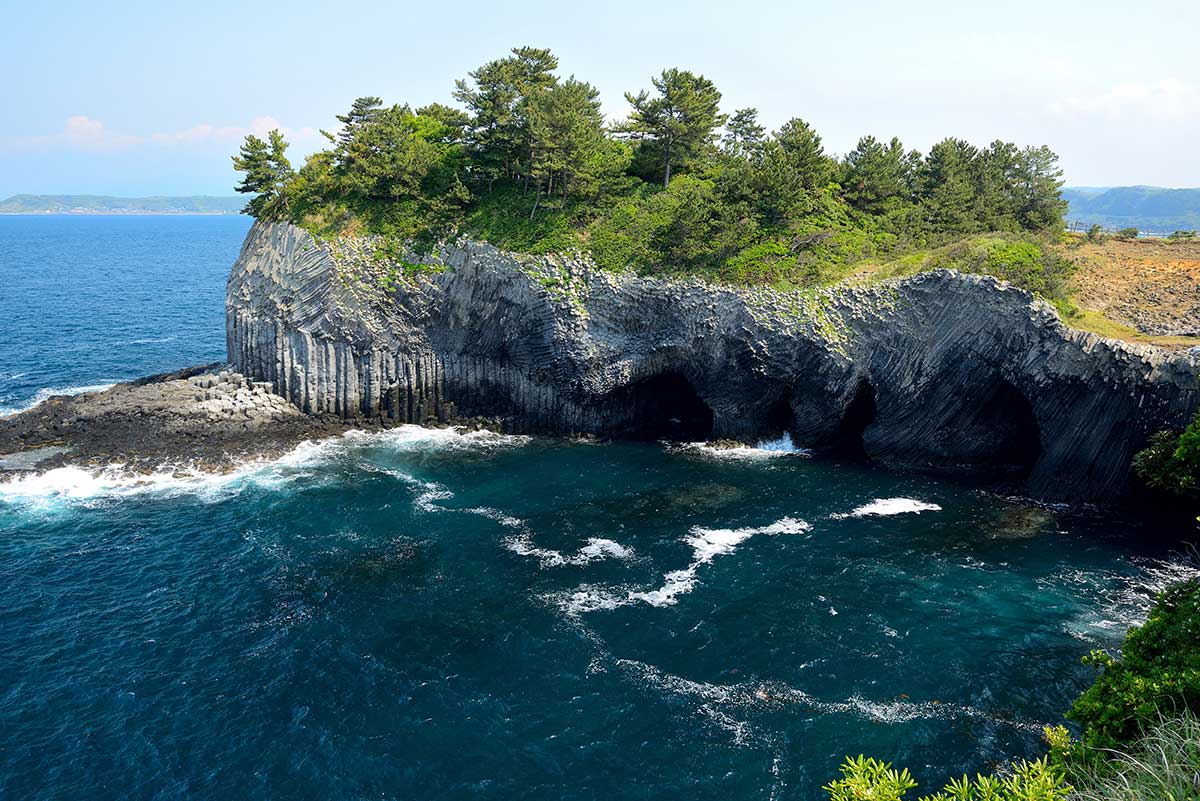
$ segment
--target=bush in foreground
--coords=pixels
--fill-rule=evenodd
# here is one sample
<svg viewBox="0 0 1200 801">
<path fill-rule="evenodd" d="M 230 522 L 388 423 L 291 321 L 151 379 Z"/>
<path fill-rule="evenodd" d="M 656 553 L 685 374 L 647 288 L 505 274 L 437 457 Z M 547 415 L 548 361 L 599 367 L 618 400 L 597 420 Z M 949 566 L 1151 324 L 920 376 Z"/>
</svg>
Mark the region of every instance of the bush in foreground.
<svg viewBox="0 0 1200 801">
<path fill-rule="evenodd" d="M 1149 801 L 1154 798 L 1175 801 L 1191 801 L 1200 797 L 1200 720 L 1189 712 L 1179 717 L 1160 721 L 1128 750 L 1112 752 L 1105 769 L 1084 778 L 1071 797 L 1080 801 Z"/>
<path fill-rule="evenodd" d="M 1200 617 L 1200 580 L 1194 579 L 1171 586 L 1159 596 L 1145 624 L 1128 632 L 1118 658 L 1096 650 L 1083 661 L 1099 666 L 1102 672 L 1067 713 L 1081 725 L 1080 740 L 1074 740 L 1063 725 L 1046 729 L 1049 755 L 1034 762 L 1018 762 L 1007 777 L 978 775 L 973 781 L 965 776 L 920 801 L 1138 801 L 1200 801 Z M 844 760 L 840 778 L 823 787 L 831 801 L 905 801 L 907 793 L 918 785 L 906 769 L 896 770 L 891 764 L 862 756 Z"/>
<path fill-rule="evenodd" d="M 1072 788 L 1066 783 L 1063 771 L 1044 759 L 1016 764 L 1011 775 L 1004 778 L 980 775 L 972 779 L 964 775 L 961 779 L 952 781 L 936 794 L 922 797 L 918 801 L 1066 801 Z M 901 801 L 917 784 L 906 770 L 897 771 L 889 764 L 860 756 L 846 759 L 841 768 L 842 777 L 823 788 L 829 793 L 830 801 Z"/>
<path fill-rule="evenodd" d="M 1096 650 L 1084 660 L 1103 669 L 1095 683 L 1079 697 L 1067 715 L 1082 725 L 1081 743 L 1084 747 L 1094 749 L 1116 749 L 1131 743 L 1157 723 L 1162 715 L 1176 715 L 1200 709 L 1200 580 L 1190 580 L 1171 587 L 1161 595 L 1145 624 L 1130 630 L 1117 658 Z"/>
</svg>

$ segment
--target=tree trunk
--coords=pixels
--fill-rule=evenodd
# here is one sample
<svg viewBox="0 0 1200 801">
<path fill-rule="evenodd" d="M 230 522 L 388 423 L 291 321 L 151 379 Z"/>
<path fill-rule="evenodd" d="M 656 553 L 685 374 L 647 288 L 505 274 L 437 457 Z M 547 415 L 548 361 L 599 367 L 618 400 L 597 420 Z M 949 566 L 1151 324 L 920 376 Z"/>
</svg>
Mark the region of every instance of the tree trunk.
<svg viewBox="0 0 1200 801">
<path fill-rule="evenodd" d="M 529 221 L 532 222 L 538 206 L 540 199 L 540 188 L 535 195 L 535 202 L 532 209 L 529 217 Z"/>
</svg>

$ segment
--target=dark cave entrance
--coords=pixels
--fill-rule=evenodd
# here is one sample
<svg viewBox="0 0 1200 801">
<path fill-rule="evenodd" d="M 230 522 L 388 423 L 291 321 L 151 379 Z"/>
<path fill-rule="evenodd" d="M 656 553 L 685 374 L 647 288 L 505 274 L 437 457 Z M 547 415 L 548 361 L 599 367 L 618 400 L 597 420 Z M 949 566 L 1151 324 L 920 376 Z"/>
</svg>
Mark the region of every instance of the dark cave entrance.
<svg viewBox="0 0 1200 801">
<path fill-rule="evenodd" d="M 795 426 L 793 412 L 788 397 L 785 395 L 774 402 L 768 409 L 764 420 L 765 434 L 771 437 L 777 437 L 787 434 L 791 437 Z"/>
<path fill-rule="evenodd" d="M 866 458 L 863 436 L 866 429 L 877 418 L 876 394 L 875 389 L 867 379 L 861 379 L 856 387 L 849 403 L 844 411 L 833 441 L 833 450 L 840 455 L 855 458 Z"/>
<path fill-rule="evenodd" d="M 978 444 L 978 463 L 998 468 L 1017 478 L 1027 477 L 1041 454 L 1040 430 L 1030 402 L 1018 389 L 1006 381 L 1000 381 L 980 404 L 973 425 L 964 434 L 973 437 Z"/>
<path fill-rule="evenodd" d="M 689 380 L 682 373 L 673 371 L 657 375 L 632 385 L 629 390 L 632 401 L 632 415 L 624 436 L 631 439 L 648 440 L 698 441 L 710 439 L 713 429 L 713 411 L 698 395 Z"/>
</svg>

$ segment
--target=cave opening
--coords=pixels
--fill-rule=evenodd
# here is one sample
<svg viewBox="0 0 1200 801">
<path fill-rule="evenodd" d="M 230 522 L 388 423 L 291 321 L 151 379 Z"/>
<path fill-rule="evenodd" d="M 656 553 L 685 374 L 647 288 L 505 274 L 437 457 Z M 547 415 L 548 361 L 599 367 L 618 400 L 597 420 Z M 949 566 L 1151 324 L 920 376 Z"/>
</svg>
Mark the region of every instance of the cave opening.
<svg viewBox="0 0 1200 801">
<path fill-rule="evenodd" d="M 631 439 L 648 440 L 696 441 L 710 439 L 713 429 L 713 411 L 699 396 L 686 376 L 679 372 L 673 371 L 660 374 L 636 383 L 629 388 L 632 405 L 632 414 L 624 436 Z"/>
<path fill-rule="evenodd" d="M 774 402 L 768 409 L 764 421 L 765 433 L 771 436 L 780 436 L 791 433 L 794 427 L 793 412 L 788 397 L 785 395 Z"/>
<path fill-rule="evenodd" d="M 877 418 L 876 392 L 871 383 L 865 378 L 859 381 L 850 400 L 845 409 L 834 437 L 833 450 L 840 455 L 857 458 L 866 458 L 863 436 L 866 429 Z"/>
<path fill-rule="evenodd" d="M 980 462 L 1010 473 L 1013 477 L 1022 478 L 1027 477 L 1041 454 L 1040 430 L 1031 404 L 1024 394 L 1007 381 L 999 381 L 988 395 L 984 397 L 975 416 L 977 422 L 971 434 L 978 443 Z"/>
</svg>

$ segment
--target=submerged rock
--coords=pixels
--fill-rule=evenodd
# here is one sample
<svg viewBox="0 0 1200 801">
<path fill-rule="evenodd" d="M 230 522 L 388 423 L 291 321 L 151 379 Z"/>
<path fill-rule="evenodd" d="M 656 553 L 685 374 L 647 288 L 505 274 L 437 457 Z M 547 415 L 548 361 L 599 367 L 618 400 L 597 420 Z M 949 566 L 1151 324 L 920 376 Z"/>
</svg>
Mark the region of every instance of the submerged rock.
<svg viewBox="0 0 1200 801">
<path fill-rule="evenodd" d="M 292 225 L 255 223 L 229 278 L 227 298 L 227 341 L 232 368 L 273 388 L 306 412 L 420 423 L 463 415 L 499 418 L 507 431 L 684 439 L 730 438 L 744 441 L 789 430 L 797 446 L 857 451 L 883 464 L 1005 477 L 1038 498 L 1110 501 L 1129 484 L 1131 457 L 1157 429 L 1183 427 L 1200 403 L 1197 356 L 1108 340 L 1064 326 L 1050 305 L 991 277 L 936 271 L 881 285 L 787 292 L 710 286 L 696 280 L 665 280 L 599 271 L 583 258 L 519 257 L 467 241 L 445 246 L 422 271 L 376 261 L 363 240 L 322 244 Z"/>
</svg>

